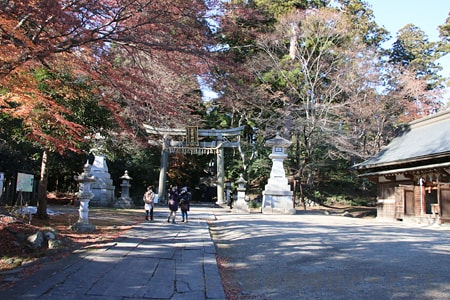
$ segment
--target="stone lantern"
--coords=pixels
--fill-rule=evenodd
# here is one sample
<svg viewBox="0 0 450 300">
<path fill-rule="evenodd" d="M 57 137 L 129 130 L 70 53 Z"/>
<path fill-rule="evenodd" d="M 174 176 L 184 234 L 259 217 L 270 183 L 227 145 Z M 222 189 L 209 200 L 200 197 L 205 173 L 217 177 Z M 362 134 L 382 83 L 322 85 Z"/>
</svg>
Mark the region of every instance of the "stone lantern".
<svg viewBox="0 0 450 300">
<path fill-rule="evenodd" d="M 80 202 L 79 214 L 79 218 L 78 222 L 72 225 L 71 229 L 75 231 L 86 232 L 90 232 L 95 231 L 95 226 L 89 223 L 88 215 L 89 209 L 89 202 L 94 196 L 91 189 L 91 185 L 95 180 L 91 173 L 91 167 L 87 161 L 83 169 L 84 171 L 79 175 L 73 177 L 79 184 L 79 190 L 77 196 Z"/>
<path fill-rule="evenodd" d="M 131 198 L 129 195 L 129 189 L 131 186 L 130 182 L 132 179 L 129 175 L 127 169 L 122 177 L 121 175 L 120 179 L 122 179 L 121 188 L 122 186 L 121 196 L 115 204 L 114 206 L 117 208 L 129 208 L 132 206 L 131 203 Z"/>
<path fill-rule="evenodd" d="M 284 150 L 291 145 L 292 142 L 280 137 L 278 133 L 274 139 L 267 140 L 265 145 L 272 148 L 272 152 L 269 157 L 273 161 L 270 177 L 263 193 L 262 212 L 265 213 L 294 214 L 297 212 L 293 207 L 293 194 L 288 183 L 285 173 L 283 162 L 287 155 Z"/>
<path fill-rule="evenodd" d="M 246 189 L 246 185 L 247 181 L 245 181 L 242 174 L 240 174 L 240 178 L 236 181 L 237 187 L 237 199 L 235 203 L 233 208 L 239 210 L 247 212 L 249 212 L 248 204 L 246 201 L 246 197 L 245 193 Z"/>
</svg>

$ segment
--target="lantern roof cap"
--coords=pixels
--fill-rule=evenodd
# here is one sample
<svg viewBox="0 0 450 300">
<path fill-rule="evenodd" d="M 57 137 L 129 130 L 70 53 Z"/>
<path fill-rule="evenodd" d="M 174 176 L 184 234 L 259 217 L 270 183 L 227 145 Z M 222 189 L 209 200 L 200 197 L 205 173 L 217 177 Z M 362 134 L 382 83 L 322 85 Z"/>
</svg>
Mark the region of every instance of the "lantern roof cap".
<svg viewBox="0 0 450 300">
<path fill-rule="evenodd" d="M 125 170 L 125 171 L 124 175 L 119 178 L 121 179 L 132 180 L 132 177 L 129 176 L 128 171 L 129 170 Z"/>
<path fill-rule="evenodd" d="M 241 173 L 239 178 L 236 182 L 237 184 L 241 183 L 244 184 L 248 182 L 243 178 L 243 174 Z"/>
<path fill-rule="evenodd" d="M 292 143 L 292 142 L 280 136 L 278 132 L 275 137 L 271 139 L 267 140 L 266 139 L 265 146 L 270 147 L 289 147 Z"/>
</svg>

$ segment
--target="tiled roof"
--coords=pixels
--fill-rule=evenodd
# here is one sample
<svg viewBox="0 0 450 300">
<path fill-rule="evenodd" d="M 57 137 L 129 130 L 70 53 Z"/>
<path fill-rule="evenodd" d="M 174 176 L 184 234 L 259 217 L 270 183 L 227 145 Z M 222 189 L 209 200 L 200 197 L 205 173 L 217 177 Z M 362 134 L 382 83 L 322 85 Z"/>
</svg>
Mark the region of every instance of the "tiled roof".
<svg viewBox="0 0 450 300">
<path fill-rule="evenodd" d="M 450 110 L 445 111 L 416 120 L 407 124 L 402 132 L 396 137 L 381 151 L 373 157 L 361 163 L 354 166 L 355 169 L 365 169 L 389 166 L 394 166 L 399 164 L 422 160 L 434 157 L 448 155 L 450 162 Z"/>
</svg>

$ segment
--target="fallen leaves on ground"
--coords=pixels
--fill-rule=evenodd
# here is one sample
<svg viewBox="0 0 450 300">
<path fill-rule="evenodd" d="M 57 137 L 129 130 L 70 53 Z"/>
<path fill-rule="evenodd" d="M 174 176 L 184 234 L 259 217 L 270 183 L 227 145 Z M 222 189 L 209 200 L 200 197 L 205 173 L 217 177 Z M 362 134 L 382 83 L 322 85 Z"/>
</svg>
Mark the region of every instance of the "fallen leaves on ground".
<svg viewBox="0 0 450 300">
<path fill-rule="evenodd" d="M 225 295 L 227 300 L 234 300 L 238 299 L 240 294 L 241 294 L 241 289 L 239 285 L 234 281 L 233 280 L 232 276 L 233 270 L 229 266 L 228 262 L 225 258 L 218 255 L 216 255 L 216 259 L 223 286 Z"/>
</svg>

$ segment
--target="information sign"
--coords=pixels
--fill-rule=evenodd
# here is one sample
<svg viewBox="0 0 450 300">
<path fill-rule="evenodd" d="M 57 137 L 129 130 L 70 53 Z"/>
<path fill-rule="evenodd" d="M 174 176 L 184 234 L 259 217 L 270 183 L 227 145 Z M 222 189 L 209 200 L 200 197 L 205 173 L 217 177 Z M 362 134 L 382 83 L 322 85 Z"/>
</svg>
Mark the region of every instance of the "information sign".
<svg viewBox="0 0 450 300">
<path fill-rule="evenodd" d="M 28 192 L 32 192 L 33 191 L 34 175 L 30 174 L 22 173 L 18 172 L 20 173 L 17 173 L 17 180 L 16 191 Z"/>
</svg>

